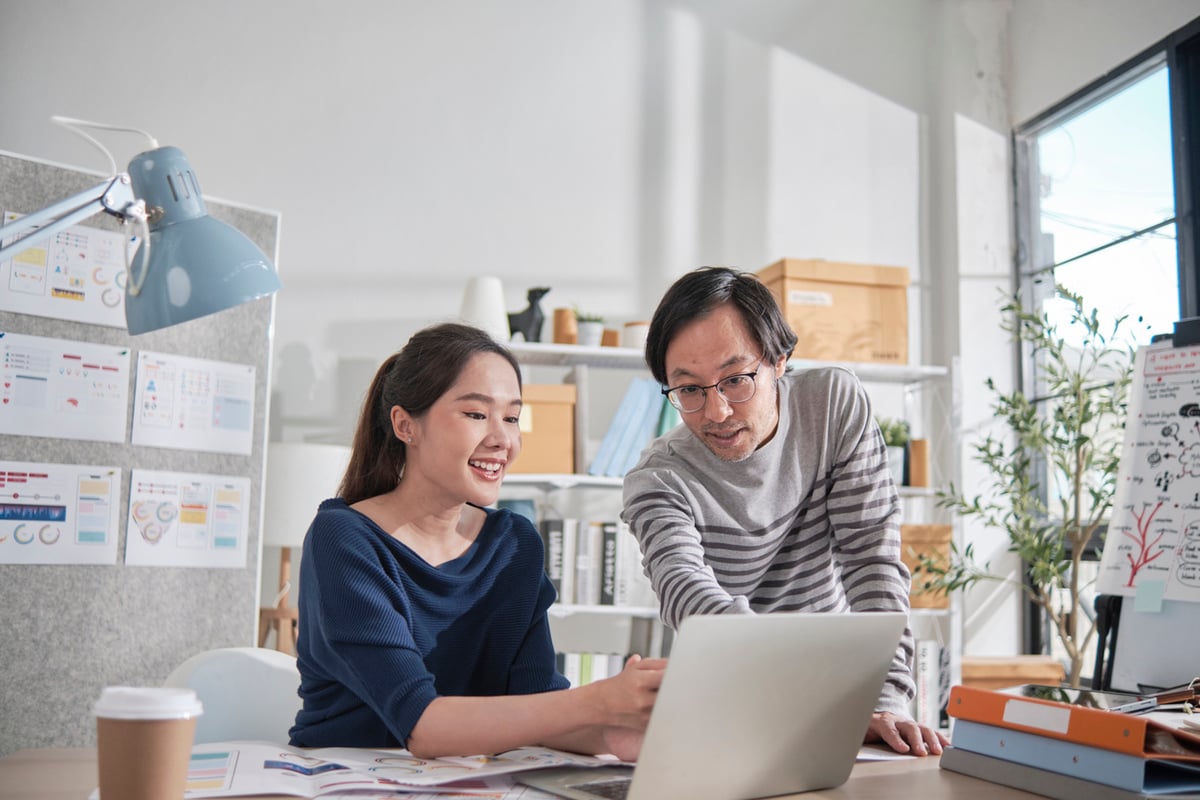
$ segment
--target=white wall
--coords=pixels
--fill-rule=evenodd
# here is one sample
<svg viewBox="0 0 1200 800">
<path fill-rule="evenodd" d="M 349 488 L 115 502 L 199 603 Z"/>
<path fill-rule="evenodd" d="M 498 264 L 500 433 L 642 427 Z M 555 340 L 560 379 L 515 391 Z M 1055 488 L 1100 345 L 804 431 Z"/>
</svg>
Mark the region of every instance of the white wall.
<svg viewBox="0 0 1200 800">
<path fill-rule="evenodd" d="M 526 286 L 551 285 L 546 308 L 579 304 L 621 320 L 646 317 L 671 278 L 701 263 L 726 263 L 753 269 L 783 255 L 836 257 L 909 265 L 920 280 L 913 291 L 915 362 L 997 361 L 999 330 L 981 322 L 1010 263 L 1006 139 L 1013 121 L 1027 118 L 1200 13 L 1200 0 L 754 0 L 465 0 L 325 3 L 311 0 L 111 2 L 0 0 L 0 149 L 100 170 L 105 164 L 86 144 L 47 122 L 52 113 L 140 127 L 189 153 L 207 194 L 282 212 L 281 276 L 275 330 L 275 385 L 284 389 L 283 415 L 348 418 L 364 374 L 422 324 L 456 314 L 463 281 L 474 274 L 501 276 L 510 310 L 521 308 Z M 990 626 L 981 615 L 966 639 L 971 653 L 1003 653 L 1017 650 L 1016 598 L 989 596 L 975 605 L 1003 611 Z M 104 134 L 120 163 L 145 146 L 135 136 Z M 966 369 L 968 413 L 980 416 L 979 375 Z"/>
</svg>

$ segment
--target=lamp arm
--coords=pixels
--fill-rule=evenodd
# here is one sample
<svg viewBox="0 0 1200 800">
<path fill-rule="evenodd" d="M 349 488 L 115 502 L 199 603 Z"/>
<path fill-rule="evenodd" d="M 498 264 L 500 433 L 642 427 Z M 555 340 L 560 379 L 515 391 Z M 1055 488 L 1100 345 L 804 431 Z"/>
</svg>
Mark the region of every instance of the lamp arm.
<svg viewBox="0 0 1200 800">
<path fill-rule="evenodd" d="M 78 223 L 98 213 L 104 212 L 116 216 L 125 222 L 131 219 L 145 221 L 146 214 L 144 202 L 135 197 L 128 174 L 122 173 L 106 182 L 0 227 L 0 242 L 11 237 L 16 237 L 15 241 L 0 247 L 0 260 L 10 258 L 43 241 L 65 228 Z"/>
</svg>

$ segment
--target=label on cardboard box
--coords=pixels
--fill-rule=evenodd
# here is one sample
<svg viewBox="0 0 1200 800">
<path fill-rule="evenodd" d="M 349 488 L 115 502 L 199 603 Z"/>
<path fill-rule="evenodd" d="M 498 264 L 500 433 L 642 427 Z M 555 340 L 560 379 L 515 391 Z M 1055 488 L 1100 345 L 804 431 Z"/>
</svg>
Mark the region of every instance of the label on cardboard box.
<svg viewBox="0 0 1200 800">
<path fill-rule="evenodd" d="M 832 307 L 834 303 L 833 297 L 831 293 L 799 290 L 790 290 L 787 296 L 787 302 L 792 305 Z"/>
</svg>

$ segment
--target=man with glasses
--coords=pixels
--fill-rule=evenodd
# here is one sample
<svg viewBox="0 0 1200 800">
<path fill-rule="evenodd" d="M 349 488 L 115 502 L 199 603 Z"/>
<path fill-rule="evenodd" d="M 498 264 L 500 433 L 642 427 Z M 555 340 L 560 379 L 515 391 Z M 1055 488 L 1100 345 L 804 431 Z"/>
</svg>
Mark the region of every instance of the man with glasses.
<svg viewBox="0 0 1200 800">
<path fill-rule="evenodd" d="M 625 478 L 623 518 L 636 536 L 666 624 L 675 629 L 689 615 L 720 613 L 907 611 L 910 575 L 900 558 L 900 503 L 887 466 L 885 446 L 865 391 L 851 372 L 836 367 L 790 372 L 786 364 L 798 340 L 770 292 L 754 275 L 710 266 L 684 275 L 665 294 L 651 320 L 645 350 L 648 367 L 685 423 L 652 443 Z M 884 742 L 900 753 L 939 754 L 946 737 L 911 720 L 913 637 L 904 631 L 865 740 Z"/>
</svg>

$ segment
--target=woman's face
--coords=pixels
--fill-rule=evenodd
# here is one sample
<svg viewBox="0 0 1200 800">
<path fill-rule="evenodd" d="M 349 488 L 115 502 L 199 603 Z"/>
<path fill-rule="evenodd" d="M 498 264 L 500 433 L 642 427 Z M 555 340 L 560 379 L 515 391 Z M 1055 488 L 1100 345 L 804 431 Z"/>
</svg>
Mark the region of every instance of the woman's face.
<svg viewBox="0 0 1200 800">
<path fill-rule="evenodd" d="M 517 376 L 508 360 L 494 353 L 479 353 L 471 357 L 455 382 L 410 429 L 399 428 L 396 433 L 403 439 L 411 435 L 412 441 L 407 443 L 405 477 L 414 474 L 442 489 L 456 502 L 468 502 L 482 506 L 495 504 L 506 469 L 519 455 L 521 447 L 518 419 L 522 403 Z"/>
</svg>

